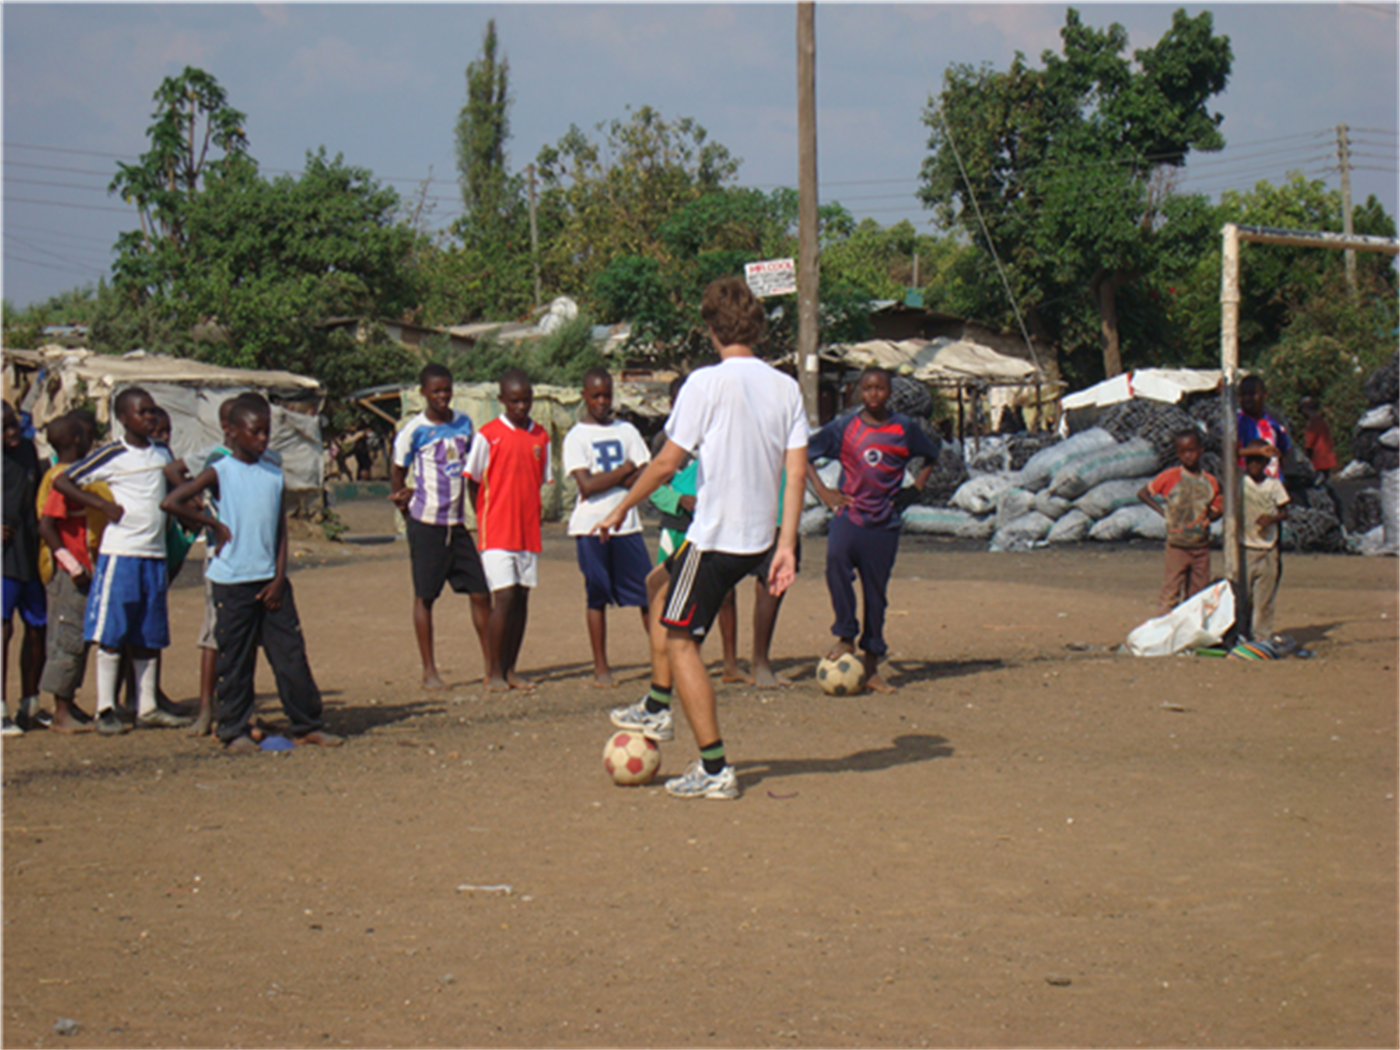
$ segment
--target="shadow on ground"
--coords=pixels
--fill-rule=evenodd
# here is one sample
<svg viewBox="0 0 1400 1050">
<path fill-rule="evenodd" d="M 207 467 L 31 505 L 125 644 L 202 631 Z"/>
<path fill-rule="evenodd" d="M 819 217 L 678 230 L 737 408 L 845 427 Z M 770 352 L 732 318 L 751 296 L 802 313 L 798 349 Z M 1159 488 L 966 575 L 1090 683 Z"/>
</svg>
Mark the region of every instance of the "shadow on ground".
<svg viewBox="0 0 1400 1050">
<path fill-rule="evenodd" d="M 841 757 L 825 759 L 806 759 L 739 762 L 736 767 L 741 785 L 750 790 L 766 780 L 807 774 L 826 774 L 852 772 L 874 772 L 933 759 L 951 757 L 955 751 L 944 737 L 923 734 L 897 736 L 889 747 L 865 750 Z"/>
</svg>

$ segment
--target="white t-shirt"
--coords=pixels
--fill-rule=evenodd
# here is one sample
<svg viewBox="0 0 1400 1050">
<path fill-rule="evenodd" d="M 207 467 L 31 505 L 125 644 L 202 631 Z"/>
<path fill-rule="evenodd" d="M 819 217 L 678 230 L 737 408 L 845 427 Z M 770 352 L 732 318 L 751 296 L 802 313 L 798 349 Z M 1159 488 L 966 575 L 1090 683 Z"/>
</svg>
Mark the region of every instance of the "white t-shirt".
<svg viewBox="0 0 1400 1050">
<path fill-rule="evenodd" d="M 696 510 L 686 538 L 700 550 L 744 554 L 763 552 L 773 544 L 785 451 L 806 448 L 809 431 L 801 394 L 797 382 L 756 357 L 733 357 L 691 373 L 681 390 L 665 429 L 668 437 L 698 458 Z"/>
<path fill-rule="evenodd" d="M 562 446 L 563 468 L 565 475 L 570 475 L 582 468 L 591 474 L 611 472 L 628 459 L 638 468 L 651 460 L 650 452 L 634 425 L 620 420 L 614 420 L 607 425 L 579 421 L 566 435 Z M 594 526 L 625 498 L 628 489 L 618 486 L 586 498 L 580 493 L 568 525 L 568 535 L 573 536 L 588 535 Z M 625 535 L 642 531 L 641 521 L 635 506 L 627 514 L 621 526 L 614 534 Z"/>
<path fill-rule="evenodd" d="M 152 443 L 147 448 L 138 448 L 119 442 L 99 448 L 68 470 L 70 478 L 81 487 L 103 481 L 109 485 L 115 502 L 124 509 L 120 522 L 109 522 L 103 531 L 99 554 L 118 555 L 165 559 L 166 516 L 159 508 L 167 489 L 163 468 L 173 460 L 167 447 Z"/>
<path fill-rule="evenodd" d="M 1276 478 L 1266 476 L 1262 483 L 1257 483 L 1246 474 L 1243 478 L 1244 502 L 1244 544 L 1247 549 L 1260 550 L 1272 549 L 1279 541 L 1279 527 L 1277 523 L 1262 529 L 1258 526 L 1258 519 L 1264 515 L 1276 513 L 1279 508 L 1289 503 L 1290 499 L 1282 482 Z"/>
</svg>

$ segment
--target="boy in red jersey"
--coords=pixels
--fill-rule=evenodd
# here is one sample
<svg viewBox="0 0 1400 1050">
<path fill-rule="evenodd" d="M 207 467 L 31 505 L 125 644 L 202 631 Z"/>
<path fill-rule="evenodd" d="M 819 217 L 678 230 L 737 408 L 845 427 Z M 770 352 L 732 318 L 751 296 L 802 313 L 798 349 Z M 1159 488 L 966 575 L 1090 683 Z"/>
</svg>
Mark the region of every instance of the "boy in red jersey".
<svg viewBox="0 0 1400 1050">
<path fill-rule="evenodd" d="M 499 380 L 499 398 L 506 412 L 480 428 L 474 438 L 463 471 L 478 518 L 478 541 L 482 564 L 493 599 L 487 630 L 487 690 L 532 689 L 533 684 L 515 673 L 527 619 L 529 590 L 538 584 L 538 556 L 541 549 L 541 485 L 553 482 L 548 433 L 529 417 L 534 398 L 531 382 L 523 369 L 508 369 Z"/>
</svg>

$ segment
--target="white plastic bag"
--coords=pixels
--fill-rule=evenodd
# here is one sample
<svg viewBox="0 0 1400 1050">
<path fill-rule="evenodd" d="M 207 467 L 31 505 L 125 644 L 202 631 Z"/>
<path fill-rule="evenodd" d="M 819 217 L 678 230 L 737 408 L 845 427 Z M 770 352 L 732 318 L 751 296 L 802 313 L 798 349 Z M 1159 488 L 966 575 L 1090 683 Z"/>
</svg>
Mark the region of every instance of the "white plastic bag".
<svg viewBox="0 0 1400 1050">
<path fill-rule="evenodd" d="M 1206 647 L 1218 644 L 1235 622 L 1235 606 L 1233 592 L 1228 582 L 1222 580 L 1202 590 L 1165 615 L 1150 620 L 1137 627 L 1128 635 L 1125 647 L 1130 654 L 1137 656 L 1167 656 L 1192 648 Z"/>
</svg>

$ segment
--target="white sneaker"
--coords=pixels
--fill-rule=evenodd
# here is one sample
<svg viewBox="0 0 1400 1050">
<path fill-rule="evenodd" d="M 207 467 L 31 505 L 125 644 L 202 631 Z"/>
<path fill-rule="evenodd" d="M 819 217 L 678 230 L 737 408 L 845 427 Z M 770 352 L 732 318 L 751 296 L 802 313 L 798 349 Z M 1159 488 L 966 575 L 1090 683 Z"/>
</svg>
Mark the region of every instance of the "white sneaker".
<svg viewBox="0 0 1400 1050">
<path fill-rule="evenodd" d="M 711 775 L 706 772 L 702 760 L 698 760 L 681 776 L 666 781 L 665 788 L 669 795 L 681 798 L 701 798 L 731 800 L 740 796 L 735 769 L 727 764 L 718 774 Z"/>
<path fill-rule="evenodd" d="M 671 710 L 667 708 L 659 712 L 648 712 L 646 708 L 646 697 L 631 705 L 613 709 L 610 713 L 610 719 L 616 727 L 640 733 L 647 738 L 656 741 L 669 741 L 674 738 L 673 717 Z"/>
</svg>

